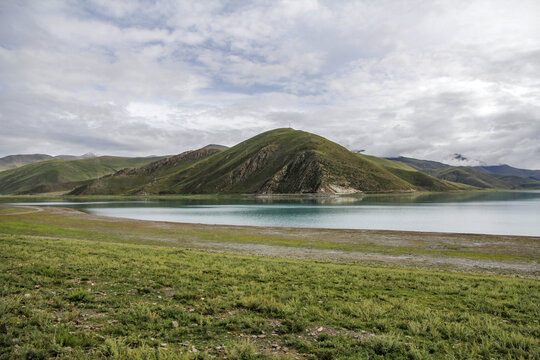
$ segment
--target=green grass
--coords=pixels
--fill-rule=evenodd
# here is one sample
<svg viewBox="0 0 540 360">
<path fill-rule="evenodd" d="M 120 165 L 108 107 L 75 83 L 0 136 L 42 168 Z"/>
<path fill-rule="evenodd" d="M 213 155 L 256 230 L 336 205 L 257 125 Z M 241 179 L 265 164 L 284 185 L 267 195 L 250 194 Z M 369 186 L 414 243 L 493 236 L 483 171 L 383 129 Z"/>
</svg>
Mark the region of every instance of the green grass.
<svg viewBox="0 0 540 360">
<path fill-rule="evenodd" d="M 358 251 L 375 254 L 429 255 L 449 258 L 530 262 L 538 259 L 538 238 L 418 234 L 374 231 L 368 232 L 341 230 L 275 229 L 160 223 L 94 217 L 74 211 L 46 208 L 40 212 L 24 213 L 28 208 L 1 205 L 0 210 L 0 359 L 39 359 L 54 358 L 77 359 L 205 359 L 214 357 L 233 359 L 265 359 L 278 357 L 316 359 L 474 359 L 537 359 L 540 355 L 540 288 L 538 279 L 470 273 L 415 269 L 403 264 L 372 265 L 352 263 L 346 264 L 187 250 L 208 244 L 257 244 L 287 249 L 306 248 L 324 251 Z M 379 241 L 393 236 L 392 246 Z"/>
<path fill-rule="evenodd" d="M 164 223 L 158 225 L 152 222 L 99 218 L 93 218 L 77 212 L 44 208 L 45 211 L 29 213 L 22 216 L 4 216 L 0 222 L 0 233 L 75 239 L 88 239 L 107 242 L 160 245 L 187 248 L 200 248 L 226 249 L 228 245 L 242 245 L 247 247 L 261 245 L 301 251 L 310 250 L 333 251 L 352 253 L 358 252 L 377 255 L 400 256 L 416 256 L 423 255 L 439 258 L 449 258 L 494 261 L 507 261 L 540 262 L 540 257 L 537 238 L 499 236 L 436 234 L 427 234 L 404 232 L 371 231 L 367 233 L 355 230 L 275 229 L 267 231 L 263 228 Z M 0 215 L 4 212 L 29 211 L 33 209 L 1 205 Z"/>
<path fill-rule="evenodd" d="M 4 205 L 0 206 L 0 215 L 8 215 L 21 214 L 30 213 L 35 211 L 37 210 L 31 209 L 33 208 L 14 206 L 9 206 Z"/>
<path fill-rule="evenodd" d="M 539 285 L 537 280 L 507 277 L 386 268 L 198 252 L 172 248 L 78 240 L 38 239 L 21 235 L 0 235 L 0 359 L 47 358 L 127 358 L 156 359 L 225 357 L 235 359 L 268 358 L 279 355 L 318 359 L 368 358 L 373 359 L 536 359 L 540 356 Z"/>
<path fill-rule="evenodd" d="M 139 167 L 161 158 L 131 158 L 104 156 L 95 158 L 79 160 L 60 160 L 58 159 L 43 161 L 26 165 L 21 167 L 0 172 L 0 194 L 12 194 L 39 193 L 57 191 L 67 191 L 86 181 L 109 174 L 128 167 Z"/>
</svg>

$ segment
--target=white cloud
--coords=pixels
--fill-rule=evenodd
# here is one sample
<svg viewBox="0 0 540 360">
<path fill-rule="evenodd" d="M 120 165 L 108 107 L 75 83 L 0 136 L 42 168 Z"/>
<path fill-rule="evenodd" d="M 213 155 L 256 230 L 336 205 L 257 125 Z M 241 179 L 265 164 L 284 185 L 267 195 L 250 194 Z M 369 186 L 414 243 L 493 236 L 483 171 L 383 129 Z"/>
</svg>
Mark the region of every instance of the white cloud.
<svg viewBox="0 0 540 360">
<path fill-rule="evenodd" d="M 518 166 L 540 168 L 540 24 L 537 20 L 540 4 L 534 0 L 511 3 L 502 0 L 444 1 L 284 1 L 280 2 L 190 1 L 93 1 L 2 2 L 0 9 L 0 154 L 37 152 L 76 153 L 88 152 L 138 155 L 180 152 L 210 142 L 231 145 L 261 131 L 287 125 L 315 132 L 355 149 L 362 148 L 375 155 L 406 155 L 442 160 L 455 153 L 490 163 L 506 162 Z"/>
</svg>

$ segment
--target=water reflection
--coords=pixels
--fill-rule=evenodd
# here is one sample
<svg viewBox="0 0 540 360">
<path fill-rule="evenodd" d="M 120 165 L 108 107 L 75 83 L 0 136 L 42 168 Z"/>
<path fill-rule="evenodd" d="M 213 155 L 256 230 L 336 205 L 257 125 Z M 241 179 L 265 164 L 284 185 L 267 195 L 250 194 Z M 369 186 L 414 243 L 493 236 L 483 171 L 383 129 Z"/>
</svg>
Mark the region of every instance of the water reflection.
<svg viewBox="0 0 540 360">
<path fill-rule="evenodd" d="M 39 205 L 44 206 L 102 207 L 130 207 L 134 205 L 146 207 L 169 207 L 207 205 L 238 205 L 269 204 L 326 205 L 349 205 L 390 204 L 454 203 L 467 202 L 510 201 L 531 200 L 540 199 L 540 191 L 471 191 L 467 192 L 427 193 L 418 193 L 362 194 L 326 196 L 312 195 L 251 195 L 194 197 L 188 196 L 166 197 L 131 197 L 120 200 L 113 199 L 109 200 L 89 201 L 84 199 L 70 198 L 51 201 L 31 201 L 7 202 L 11 204 Z"/>
</svg>

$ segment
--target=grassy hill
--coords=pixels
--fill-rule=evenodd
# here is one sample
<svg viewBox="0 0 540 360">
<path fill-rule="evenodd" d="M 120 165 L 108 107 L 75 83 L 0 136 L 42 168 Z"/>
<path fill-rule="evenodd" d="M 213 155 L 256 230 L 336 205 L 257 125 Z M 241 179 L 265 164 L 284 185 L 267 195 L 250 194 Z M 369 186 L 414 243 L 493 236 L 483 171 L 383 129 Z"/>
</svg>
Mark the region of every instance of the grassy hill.
<svg viewBox="0 0 540 360">
<path fill-rule="evenodd" d="M 540 180 L 539 180 L 533 178 L 521 177 L 522 176 L 505 175 L 492 173 L 491 175 L 506 184 L 506 188 L 511 189 L 540 189 Z"/>
<path fill-rule="evenodd" d="M 56 159 L 63 160 L 75 160 L 88 159 L 97 157 L 98 156 L 92 153 L 88 153 L 83 155 L 78 156 L 70 155 L 63 155 L 53 156 L 45 154 L 27 154 L 11 155 L 1 158 L 0 159 L 0 171 L 21 167 L 30 164 L 43 161 Z"/>
<path fill-rule="evenodd" d="M 159 157 L 149 158 L 131 158 L 104 156 L 90 159 L 68 161 L 57 159 L 42 161 L 26 165 L 21 167 L 0 172 L 0 194 L 21 194 L 71 190 L 89 180 L 113 173 L 121 169 L 129 167 L 138 167 L 160 159 Z"/>
<path fill-rule="evenodd" d="M 393 174 L 413 185 L 417 190 L 436 191 L 459 190 L 464 190 L 471 189 L 473 186 L 440 179 L 420 171 L 413 167 L 401 162 L 383 158 L 360 154 L 357 155 L 360 156 L 389 171 Z"/>
<path fill-rule="evenodd" d="M 0 194 L 19 194 L 70 191 L 74 195 L 90 195 L 191 194 L 241 194 L 344 193 L 398 191 L 443 191 L 479 188 L 514 189 L 540 189 L 540 181 L 532 177 L 515 176 L 516 172 L 530 175 L 531 171 L 506 167 L 491 167 L 481 170 L 470 167 L 456 167 L 437 162 L 402 157 L 386 159 L 352 152 L 341 146 L 322 137 L 302 131 L 284 128 L 262 133 L 231 148 L 218 145 L 213 145 L 167 158 L 132 158 L 102 157 L 73 161 L 56 159 L 30 164 L 20 168 L 0 172 Z"/>
<path fill-rule="evenodd" d="M 409 184 L 386 171 L 359 157 L 345 148 L 322 137 L 306 132 L 290 129 L 278 129 L 258 135 L 189 168 L 159 181 L 148 188 L 153 192 L 192 193 L 282 193 L 353 192 L 359 190 L 367 191 L 408 190 L 413 189 Z"/>
<path fill-rule="evenodd" d="M 540 180 L 540 170 L 531 170 L 515 168 L 508 165 L 498 165 L 494 166 L 475 166 L 474 168 L 481 171 L 493 174 L 509 176 L 513 176 L 524 177 L 536 180 Z"/>
<path fill-rule="evenodd" d="M 0 158 L 0 171 L 2 171 L 19 167 L 33 163 L 48 160 L 55 159 L 52 156 L 44 154 L 25 154 L 21 155 L 11 155 L 4 157 Z"/>
<path fill-rule="evenodd" d="M 429 174 L 441 180 L 464 184 L 478 188 L 507 189 L 540 189 L 540 180 L 535 178 L 537 171 L 513 168 L 506 165 L 498 166 L 471 167 L 459 166 L 453 166 L 433 161 L 415 159 L 413 158 L 399 157 L 389 159 L 412 167 L 418 170 Z"/>
<path fill-rule="evenodd" d="M 141 188 L 150 183 L 154 182 L 158 178 L 166 176 L 186 168 L 201 160 L 227 148 L 216 145 L 210 145 L 201 149 L 193 151 L 187 151 L 181 154 L 162 159 L 156 161 L 138 168 L 127 168 L 119 171 L 113 174 L 108 175 L 82 185 L 72 191 L 72 195 L 84 194 L 88 195 L 95 194 L 125 194 Z"/>
<path fill-rule="evenodd" d="M 95 154 L 90 152 L 79 156 L 75 155 L 61 155 L 55 156 L 55 158 L 63 160 L 76 160 L 89 159 L 99 157 Z"/>
<path fill-rule="evenodd" d="M 492 176 L 490 174 L 484 173 L 469 167 L 449 167 L 438 172 L 436 177 L 450 181 L 458 182 L 471 185 L 476 187 L 485 188 L 507 188 L 507 184 Z"/>
<path fill-rule="evenodd" d="M 118 173 L 113 176 L 100 179 L 74 190 L 73 194 L 207 194 L 230 193 L 256 193 L 260 194 L 285 193 L 349 193 L 363 191 L 454 190 L 461 186 L 441 181 L 407 166 L 387 160 L 352 153 L 345 148 L 322 137 L 307 132 L 290 129 L 276 129 L 253 137 L 227 150 L 201 153 L 205 148 L 179 155 L 173 160 L 151 164 L 141 169 Z"/>
<path fill-rule="evenodd" d="M 389 160 L 395 161 L 406 164 L 418 170 L 434 176 L 440 171 L 444 169 L 450 168 L 453 166 L 442 163 L 434 161 L 426 160 L 422 160 L 413 158 L 403 157 L 396 157 L 394 158 L 386 158 Z"/>
</svg>

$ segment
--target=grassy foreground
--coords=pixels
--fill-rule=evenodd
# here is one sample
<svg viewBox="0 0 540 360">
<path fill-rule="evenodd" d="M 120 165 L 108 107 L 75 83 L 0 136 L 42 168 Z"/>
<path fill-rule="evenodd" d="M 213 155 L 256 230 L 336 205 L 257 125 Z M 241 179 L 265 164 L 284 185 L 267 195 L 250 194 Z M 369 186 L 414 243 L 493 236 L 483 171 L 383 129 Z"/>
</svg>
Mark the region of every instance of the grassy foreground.
<svg viewBox="0 0 540 360">
<path fill-rule="evenodd" d="M 0 230 L 0 359 L 84 358 L 201 359 L 216 357 L 236 359 L 259 359 L 277 357 L 335 359 L 355 358 L 368 359 L 540 359 L 540 289 L 538 280 L 512 277 L 332 263 L 193 251 L 164 246 L 106 242 L 104 236 L 70 239 L 66 229 L 63 238 L 47 236 L 44 224 L 39 237 L 35 226 L 32 236 L 14 227 L 15 219 L 36 219 L 41 213 L 13 215 L 15 210 L 11 209 L 0 218 L 0 224 L 13 224 Z M 112 222 L 109 228 L 112 237 L 119 241 L 117 229 Z"/>
</svg>

